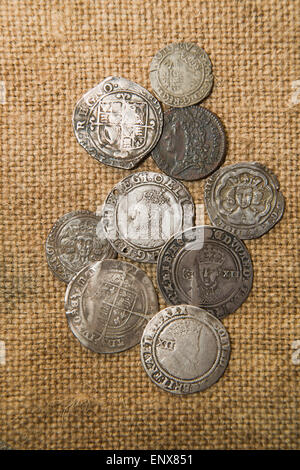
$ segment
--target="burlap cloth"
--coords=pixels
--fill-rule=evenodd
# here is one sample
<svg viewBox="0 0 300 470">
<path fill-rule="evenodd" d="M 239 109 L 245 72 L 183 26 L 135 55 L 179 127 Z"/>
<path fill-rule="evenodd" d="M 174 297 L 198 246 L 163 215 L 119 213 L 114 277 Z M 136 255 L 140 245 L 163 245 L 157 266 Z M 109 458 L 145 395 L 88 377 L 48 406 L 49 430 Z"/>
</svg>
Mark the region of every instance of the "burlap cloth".
<svg viewBox="0 0 300 470">
<path fill-rule="evenodd" d="M 299 367 L 292 362 L 292 342 L 300 338 L 296 309 L 299 272 L 297 256 L 297 205 L 299 174 L 296 120 L 300 97 L 297 21 L 300 5 L 298 0 L 225 1 L 173 0 L 25 1 L 1 0 L 1 47 L 2 101 L 0 105 L 2 153 L 1 301 L 0 340 L 5 342 L 7 360 L 0 367 L 0 439 L 17 449 L 295 449 L 299 447 Z M 162 391 L 150 382 L 140 363 L 139 346 L 121 354 L 99 355 L 83 348 L 68 329 L 64 311 L 65 284 L 54 278 L 45 261 L 44 244 L 48 232 L 58 217 L 76 209 L 96 210 L 112 186 L 130 172 L 100 165 L 80 147 L 73 134 L 71 119 L 74 106 L 82 94 L 109 75 L 125 76 L 150 90 L 149 67 L 152 57 L 161 47 L 176 41 L 194 41 L 206 50 L 212 60 L 215 79 L 213 92 L 202 104 L 219 115 L 227 130 L 229 143 L 226 164 L 255 160 L 266 165 L 277 174 L 286 202 L 286 210 L 282 221 L 262 238 L 246 242 L 252 256 L 255 275 L 252 294 L 239 310 L 224 319 L 232 344 L 231 360 L 223 378 L 203 393 L 180 397 Z M 196 203 L 203 203 L 204 180 L 186 184 Z M 158 170 L 151 157 L 135 170 Z M 142 264 L 155 282 L 155 267 Z M 160 297 L 160 308 L 166 306 Z"/>
</svg>

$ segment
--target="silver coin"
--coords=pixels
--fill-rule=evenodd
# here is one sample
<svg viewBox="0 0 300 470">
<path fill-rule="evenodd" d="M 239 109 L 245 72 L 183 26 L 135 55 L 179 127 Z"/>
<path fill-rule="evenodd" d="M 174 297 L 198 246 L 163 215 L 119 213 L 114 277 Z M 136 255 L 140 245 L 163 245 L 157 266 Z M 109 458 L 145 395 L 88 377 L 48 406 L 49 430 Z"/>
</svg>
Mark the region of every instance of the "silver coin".
<svg viewBox="0 0 300 470">
<path fill-rule="evenodd" d="M 105 236 L 103 229 L 101 217 L 90 211 L 75 211 L 66 214 L 59 219 L 52 228 L 46 240 L 46 258 L 49 266 L 53 273 L 61 280 L 68 283 L 77 272 L 90 263 L 107 258 L 116 258 L 117 254 Z"/>
<path fill-rule="evenodd" d="M 279 183 L 275 175 L 268 169 L 262 165 L 256 162 L 244 162 L 227 166 L 219 170 L 208 179 L 205 188 L 205 202 L 208 214 L 212 224 L 225 229 L 243 239 L 251 239 L 260 237 L 271 229 L 283 216 L 285 204 L 283 195 L 279 190 Z"/>
<path fill-rule="evenodd" d="M 192 198 L 187 189 L 179 182 L 164 174 L 152 172 L 138 172 L 127 176 L 114 187 L 107 197 L 103 207 L 103 226 L 106 235 L 117 252 L 135 261 L 151 263 L 156 263 L 159 251 L 168 239 L 176 232 L 193 225 L 194 213 L 194 206 Z"/>
<path fill-rule="evenodd" d="M 184 180 L 195 180 L 206 177 L 214 171 L 222 162 L 225 154 L 226 142 L 226 137 L 224 128 L 220 120 L 215 114 L 203 107 L 199 106 L 192 106 L 184 108 L 173 108 L 164 113 L 164 123 L 162 135 L 152 152 L 152 157 L 160 169 L 172 177 Z"/>
<path fill-rule="evenodd" d="M 80 145 L 93 157 L 104 164 L 126 169 L 134 168 L 151 150 L 157 142 L 161 134 L 163 121 L 161 106 L 157 99 L 141 86 L 124 78 L 108 77 L 94 88 L 89 91 L 80 99 L 75 108 L 73 118 L 73 124 L 75 135 Z"/>
<path fill-rule="evenodd" d="M 69 325 L 73 333 L 84 346 L 98 353 L 111 353 L 123 351 L 135 345 L 140 341 L 144 327 L 148 321 L 158 310 L 157 296 L 151 280 L 142 270 L 131 264 L 117 260 L 104 260 L 85 267 L 70 282 L 66 291 L 65 304 L 66 313 Z"/>
<path fill-rule="evenodd" d="M 176 394 L 187 394 L 202 391 L 214 384 L 223 374 L 228 364 L 230 353 L 230 342 L 228 334 L 222 323 L 215 317 L 203 309 L 193 306 L 183 305 L 166 308 L 158 313 L 150 320 L 145 329 L 141 341 L 141 360 L 146 372 L 152 381 L 163 390 Z"/>
<path fill-rule="evenodd" d="M 234 311 L 245 301 L 249 294 L 252 286 L 253 273 L 252 262 L 248 250 L 242 241 L 234 235 L 224 230 L 210 226 L 197 226 L 175 235 L 164 246 L 158 259 L 157 271 L 158 285 L 163 296 L 168 303 L 173 305 L 184 304 L 189 304 L 204 308 L 217 317 L 222 318 Z"/>
<path fill-rule="evenodd" d="M 151 63 L 150 70 L 150 78 L 152 87 L 155 94 L 163 103 L 175 107 L 183 107 L 192 105 L 197 103 L 204 99 L 209 93 L 213 84 L 213 78 L 211 62 L 206 52 L 197 45 L 193 43 L 186 42 L 184 43 L 173 43 L 160 50 L 154 57 Z"/>
</svg>

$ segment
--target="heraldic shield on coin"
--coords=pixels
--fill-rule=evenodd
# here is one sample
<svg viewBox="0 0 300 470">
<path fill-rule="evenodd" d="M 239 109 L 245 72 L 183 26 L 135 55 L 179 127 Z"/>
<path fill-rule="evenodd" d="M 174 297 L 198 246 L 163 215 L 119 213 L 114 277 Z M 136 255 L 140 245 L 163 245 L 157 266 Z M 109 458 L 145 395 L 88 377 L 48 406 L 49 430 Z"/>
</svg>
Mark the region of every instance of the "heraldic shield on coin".
<svg viewBox="0 0 300 470">
<path fill-rule="evenodd" d="M 132 264 L 117 260 L 104 260 L 85 267 L 72 279 L 67 288 L 65 299 L 65 308 L 69 325 L 76 338 L 86 347 L 97 353 L 113 353 L 123 351 L 139 343 L 144 328 L 149 319 L 157 312 L 158 308 L 157 296 L 151 280 L 143 271 Z"/>
<path fill-rule="evenodd" d="M 228 364 L 230 353 L 230 342 L 228 333 L 220 320 L 203 309 L 187 305 L 178 305 L 180 306 L 169 307 L 157 313 L 148 323 L 144 331 L 141 341 L 141 360 L 146 372 L 152 381 L 163 390 L 176 394 L 187 394 L 202 391 L 214 384 L 223 374 Z"/>
<path fill-rule="evenodd" d="M 182 43 L 173 43 L 160 50 L 154 57 L 151 63 L 150 70 L 150 77 L 152 88 L 156 96 L 164 103 L 170 106 L 177 107 L 183 107 L 195 104 L 203 100 L 210 93 L 213 83 L 213 78 L 211 62 L 206 52 L 196 44 L 187 42 Z"/>
<path fill-rule="evenodd" d="M 283 216 L 285 204 L 283 195 L 279 190 L 279 183 L 276 177 L 272 172 L 262 165 L 256 162 L 244 162 L 228 166 L 219 170 L 208 179 L 205 188 L 205 202 L 209 217 L 213 224 L 235 234 L 242 239 L 251 239 L 260 237 L 271 229 Z"/>
<path fill-rule="evenodd" d="M 73 126 L 76 137 L 80 145 L 93 157 L 104 164 L 125 169 L 133 168 L 150 152 L 157 142 L 161 134 L 163 121 L 161 106 L 157 99 L 141 86 L 124 78 L 108 77 L 83 96 L 76 105 L 73 116 Z"/>
<path fill-rule="evenodd" d="M 67 283 L 71 280 L 73 276 L 85 266 L 90 263 L 107 258 L 116 258 L 117 254 L 105 236 L 103 229 L 101 216 L 89 211 L 76 211 L 66 214 L 59 219 L 52 228 L 46 240 L 46 256 L 48 264 L 53 273 L 61 280 Z"/>
<path fill-rule="evenodd" d="M 190 194 L 183 184 L 164 174 L 152 172 L 138 172 L 130 175 L 119 182 L 112 190 L 107 197 L 103 207 L 103 227 L 107 237 L 117 252 L 122 255 L 139 262 L 156 263 L 160 250 L 167 240 L 176 232 L 192 226 L 194 218 L 194 204 Z"/>
<path fill-rule="evenodd" d="M 241 240 L 225 230 L 210 226 L 196 226 L 174 236 L 165 244 L 158 259 L 157 270 L 158 285 L 163 296 L 168 303 L 173 305 L 186 304 L 193 305 L 204 308 L 218 318 L 222 318 L 236 310 L 247 298 L 252 287 L 253 273 L 252 262 L 248 250 Z"/>
<path fill-rule="evenodd" d="M 162 134 L 157 144 L 152 152 L 152 157 L 160 169 L 172 177 L 184 180 L 195 180 L 204 178 L 213 172 L 223 161 L 225 155 L 226 143 L 226 136 L 224 128 L 220 120 L 215 114 L 203 107 L 197 106 L 191 106 L 183 108 L 173 108 L 164 113 L 164 122 Z"/>
</svg>

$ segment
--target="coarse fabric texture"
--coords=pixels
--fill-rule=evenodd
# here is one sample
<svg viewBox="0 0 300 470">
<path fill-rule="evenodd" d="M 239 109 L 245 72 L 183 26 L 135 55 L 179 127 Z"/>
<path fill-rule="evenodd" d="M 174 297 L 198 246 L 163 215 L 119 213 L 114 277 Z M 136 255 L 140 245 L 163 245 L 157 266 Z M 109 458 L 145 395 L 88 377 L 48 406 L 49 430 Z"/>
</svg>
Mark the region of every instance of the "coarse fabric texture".
<svg viewBox="0 0 300 470">
<path fill-rule="evenodd" d="M 0 439 L 15 449 L 299 449 L 299 367 L 294 342 L 300 339 L 296 290 L 299 285 L 299 266 L 297 256 L 299 170 L 297 140 L 297 114 L 299 110 L 300 93 L 297 21 L 300 5 L 299 0 L 225 1 L 175 0 L 81 0 L 45 1 L 1 0 L 1 171 L 1 292 Z M 180 397 L 164 392 L 150 382 L 141 365 L 139 346 L 116 355 L 99 355 L 82 347 L 68 328 L 64 310 L 65 285 L 54 277 L 47 267 L 44 249 L 45 239 L 54 222 L 66 212 L 84 209 L 95 211 L 103 202 L 109 190 L 130 172 L 99 164 L 76 142 L 71 121 L 74 105 L 84 93 L 108 76 L 123 76 L 151 90 L 149 68 L 153 55 L 168 43 L 191 40 L 204 48 L 211 58 L 215 80 L 212 92 L 202 104 L 220 117 L 226 128 L 228 139 L 226 165 L 244 161 L 259 161 L 277 174 L 286 203 L 283 220 L 260 239 L 245 241 L 253 260 L 255 277 L 252 292 L 241 308 L 223 320 L 231 338 L 232 352 L 228 368 L 218 383 L 202 393 Z M 197 204 L 203 204 L 204 181 L 185 183 Z M 158 170 L 150 157 L 134 170 Z M 155 266 L 140 264 L 156 284 Z M 160 308 L 166 306 L 160 296 Z"/>
</svg>

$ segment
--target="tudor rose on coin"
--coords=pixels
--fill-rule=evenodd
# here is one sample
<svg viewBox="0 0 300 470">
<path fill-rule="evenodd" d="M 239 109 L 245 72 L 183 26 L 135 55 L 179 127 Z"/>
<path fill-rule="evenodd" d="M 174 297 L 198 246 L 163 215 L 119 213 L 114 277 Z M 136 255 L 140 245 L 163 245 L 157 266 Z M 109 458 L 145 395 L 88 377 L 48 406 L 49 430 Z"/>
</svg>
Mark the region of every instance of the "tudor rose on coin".
<svg viewBox="0 0 300 470">
<path fill-rule="evenodd" d="M 228 334 L 224 326 L 217 318 L 201 308 L 188 305 L 180 305 L 166 308 L 155 315 L 148 323 L 143 333 L 141 341 L 141 360 L 146 372 L 152 381 L 163 390 L 176 394 L 188 394 L 204 390 L 214 384 L 223 374 L 228 364 L 230 353 L 230 342 Z"/>
<path fill-rule="evenodd" d="M 157 144 L 152 152 L 152 157 L 160 169 L 172 177 L 184 180 L 195 180 L 206 177 L 215 170 L 222 162 L 225 155 L 226 143 L 226 137 L 224 128 L 220 120 L 215 114 L 203 107 L 197 106 L 191 106 L 183 108 L 173 108 L 164 113 L 164 122 L 162 134 Z"/>
<path fill-rule="evenodd" d="M 73 124 L 75 135 L 80 145 L 95 159 L 107 165 L 125 169 L 133 168 L 148 154 L 155 145 L 159 138 L 162 130 L 163 118 L 160 104 L 154 96 L 144 88 L 137 84 L 126 79 L 117 77 L 108 77 L 84 95 L 76 105 L 73 116 Z"/>
<path fill-rule="evenodd" d="M 175 235 L 165 244 L 160 253 L 157 264 L 157 275 L 159 288 L 167 303 L 174 305 L 183 304 L 189 304 L 204 308 L 218 318 L 222 318 L 234 311 L 245 301 L 249 294 L 252 286 L 253 272 L 252 263 L 249 252 L 243 242 L 236 236 L 222 229 L 211 226 L 196 226 Z"/>
<path fill-rule="evenodd" d="M 47 237 L 46 244 L 46 256 L 48 264 L 53 273 L 61 280 L 67 283 L 71 280 L 73 276 L 85 266 L 90 263 L 107 258 L 116 258 L 117 254 L 105 236 L 103 229 L 101 217 L 92 212 L 86 210 L 69 212 L 57 220 Z"/>
<path fill-rule="evenodd" d="M 196 44 L 187 42 L 182 43 L 173 43 L 160 50 L 154 57 L 150 66 L 150 78 L 152 87 L 155 94 L 162 102 L 170 106 L 177 107 L 183 107 L 195 104 L 203 100 L 209 93 L 213 84 L 213 78 L 211 62 L 206 52 Z"/>
<path fill-rule="evenodd" d="M 131 174 L 119 182 L 111 191 L 107 197 L 103 206 L 103 226 L 106 235 L 117 252 L 136 261 L 143 262 L 156 263 L 159 252 L 167 240 L 176 232 L 193 225 L 194 215 L 194 204 L 190 194 L 183 184 L 164 174 L 145 171 Z"/>
<path fill-rule="evenodd" d="M 89 265 L 82 269 L 72 280 L 68 285 L 65 297 L 65 308 L 69 326 L 76 337 L 84 346 L 98 353 L 111 353 L 123 351 L 134 346 L 140 341 L 143 330 L 147 322 L 158 310 L 157 296 L 151 280 L 143 271 L 132 264 L 117 260 L 104 260 Z"/>
<path fill-rule="evenodd" d="M 230 232 L 235 234 L 242 239 L 251 239 L 259 237 L 267 232 L 280 220 L 283 215 L 285 204 L 283 195 L 279 190 L 279 183 L 275 175 L 268 169 L 264 166 L 256 162 L 242 162 L 240 163 L 227 166 L 219 170 L 208 179 L 205 188 L 205 202 L 208 214 L 212 224 L 225 229 Z"/>
</svg>

